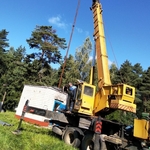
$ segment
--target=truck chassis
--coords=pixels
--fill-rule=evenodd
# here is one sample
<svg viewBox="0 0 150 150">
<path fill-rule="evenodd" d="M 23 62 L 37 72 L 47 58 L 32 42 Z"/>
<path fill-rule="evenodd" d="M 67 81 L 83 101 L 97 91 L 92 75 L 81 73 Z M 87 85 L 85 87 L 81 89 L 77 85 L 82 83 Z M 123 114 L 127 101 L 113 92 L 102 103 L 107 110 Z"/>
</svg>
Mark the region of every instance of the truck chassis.
<svg viewBox="0 0 150 150">
<path fill-rule="evenodd" d="M 52 131 L 58 135 L 60 135 L 62 139 L 65 143 L 81 149 L 82 150 L 134 150 L 149 150 L 147 149 L 143 149 L 141 145 L 141 141 L 133 136 L 133 128 L 126 128 L 126 126 L 115 121 L 111 121 L 100 117 L 99 118 L 95 117 L 92 117 L 80 114 L 73 113 L 69 113 L 65 111 L 61 111 L 57 112 L 51 111 L 53 112 L 49 112 L 47 117 L 50 118 L 50 123 L 52 123 Z M 95 126 L 97 125 L 98 127 Z"/>
</svg>

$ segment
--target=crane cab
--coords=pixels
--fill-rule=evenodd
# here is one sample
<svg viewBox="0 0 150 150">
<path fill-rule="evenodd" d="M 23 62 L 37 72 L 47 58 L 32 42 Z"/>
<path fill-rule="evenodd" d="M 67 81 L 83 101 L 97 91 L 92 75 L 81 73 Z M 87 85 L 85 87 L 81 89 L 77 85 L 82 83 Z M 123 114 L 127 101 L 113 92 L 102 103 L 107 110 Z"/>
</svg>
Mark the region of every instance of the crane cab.
<svg viewBox="0 0 150 150">
<path fill-rule="evenodd" d="M 93 85 L 83 82 L 79 84 L 77 89 L 76 100 L 74 106 L 74 111 L 79 113 L 89 115 L 93 115 L 93 110 L 95 97 L 95 93 L 96 87 Z"/>
<path fill-rule="evenodd" d="M 134 104 L 135 92 L 135 88 L 125 84 L 119 84 L 115 85 L 103 86 L 103 88 L 98 92 L 96 94 L 95 98 L 94 113 L 97 113 L 101 111 L 105 110 L 105 108 L 114 109 L 118 109 L 130 112 L 136 113 L 136 105 Z"/>
</svg>

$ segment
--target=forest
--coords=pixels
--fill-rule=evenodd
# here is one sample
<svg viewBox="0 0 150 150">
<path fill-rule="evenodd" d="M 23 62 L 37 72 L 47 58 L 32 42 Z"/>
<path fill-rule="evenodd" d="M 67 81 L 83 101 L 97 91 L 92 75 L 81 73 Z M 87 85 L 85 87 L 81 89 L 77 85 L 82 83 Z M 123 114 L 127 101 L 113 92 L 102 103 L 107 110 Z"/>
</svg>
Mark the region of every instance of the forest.
<svg viewBox="0 0 150 150">
<path fill-rule="evenodd" d="M 7 37 L 10 32 L 5 29 L 0 30 L 0 99 L 2 100 L 5 94 L 6 94 L 3 107 L 4 109 L 12 111 L 17 105 L 19 101 L 24 85 L 28 85 L 51 86 L 58 87 L 59 82 L 64 62 L 66 59 L 66 64 L 63 72 L 61 87 L 69 82 L 75 83 L 77 78 L 78 79 L 89 82 L 89 80 L 91 65 L 90 54 L 92 50 L 92 43 L 89 37 L 86 38 L 82 45 L 75 50 L 75 54 L 71 55 L 71 54 L 66 58 L 62 57 L 61 51 L 66 50 L 67 44 L 65 38 L 60 38 L 52 27 L 53 26 L 36 26 L 31 35 L 28 39 L 25 39 L 29 46 L 33 51 L 30 55 L 26 53 L 26 48 L 21 45 L 16 49 L 12 46 L 9 45 L 9 40 Z M 120 68 L 116 67 L 115 63 L 109 66 L 112 84 L 124 83 L 135 87 L 136 93 L 135 102 L 137 106 L 137 114 L 133 114 L 125 112 L 120 111 L 116 111 L 112 114 L 107 117 L 113 119 L 130 124 L 134 117 L 140 117 L 141 113 L 150 111 L 150 67 L 144 70 L 138 61 L 136 64 L 131 64 L 129 60 L 125 60 L 123 64 L 121 64 Z M 94 84 L 97 86 L 98 83 L 96 69 L 95 70 L 95 77 Z M 52 68 L 53 64 L 59 64 L 60 66 L 58 69 Z"/>
</svg>

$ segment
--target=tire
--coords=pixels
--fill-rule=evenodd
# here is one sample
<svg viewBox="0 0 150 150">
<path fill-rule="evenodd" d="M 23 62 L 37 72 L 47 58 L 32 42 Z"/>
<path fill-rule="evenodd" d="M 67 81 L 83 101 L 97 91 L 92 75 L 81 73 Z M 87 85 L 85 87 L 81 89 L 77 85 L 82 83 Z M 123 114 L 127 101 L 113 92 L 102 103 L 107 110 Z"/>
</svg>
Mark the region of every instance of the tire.
<svg viewBox="0 0 150 150">
<path fill-rule="evenodd" d="M 83 139 L 82 142 L 81 146 L 81 150 L 94 150 L 94 134 L 90 133 L 88 134 L 86 134 Z"/>
<path fill-rule="evenodd" d="M 61 136 L 62 134 L 62 130 L 56 126 L 53 126 L 52 128 L 52 132 L 54 132 L 56 134 Z"/>
<path fill-rule="evenodd" d="M 134 146 L 127 146 L 129 147 L 124 147 L 127 148 L 129 150 L 138 150 L 138 147 Z"/>
<path fill-rule="evenodd" d="M 74 147 L 78 148 L 79 147 L 81 142 L 80 139 L 80 135 L 78 131 L 74 128 L 72 127 L 68 127 L 70 128 L 67 128 L 64 134 L 63 139 L 65 143 Z"/>
<path fill-rule="evenodd" d="M 5 112 L 5 110 L 3 108 L 0 112 Z"/>
</svg>

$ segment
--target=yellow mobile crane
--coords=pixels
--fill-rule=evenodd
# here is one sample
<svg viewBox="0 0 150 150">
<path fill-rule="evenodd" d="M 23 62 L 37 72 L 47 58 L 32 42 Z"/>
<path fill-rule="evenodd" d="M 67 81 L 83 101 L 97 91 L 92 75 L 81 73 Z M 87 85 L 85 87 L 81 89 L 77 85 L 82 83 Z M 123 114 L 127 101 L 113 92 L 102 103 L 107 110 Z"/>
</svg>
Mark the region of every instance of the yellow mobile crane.
<svg viewBox="0 0 150 150">
<path fill-rule="evenodd" d="M 135 92 L 135 88 L 125 84 L 120 83 L 116 85 L 112 85 L 111 83 L 108 64 L 108 58 L 106 48 L 105 38 L 104 31 L 102 15 L 102 7 L 99 0 L 92 0 L 92 5 L 91 9 L 93 13 L 94 31 L 95 46 L 97 59 L 98 85 L 98 91 L 96 91 L 96 87 L 92 84 L 93 74 L 93 67 L 91 68 L 91 72 L 90 83 L 83 82 L 78 80 L 77 89 L 75 93 L 75 101 L 73 109 L 71 113 L 69 113 L 64 110 L 59 110 L 59 112 L 52 111 L 47 113 L 47 117 L 51 118 L 50 122 L 55 124 L 52 129 L 53 132 L 62 136 L 62 138 L 66 143 L 71 145 L 75 147 L 78 147 L 82 150 L 92 149 L 95 150 L 133 150 L 148 150 L 149 126 L 149 121 L 146 119 L 134 119 L 134 127 L 129 127 L 114 121 L 109 120 L 105 119 L 106 115 L 111 113 L 116 110 L 120 110 L 127 111 L 132 113 L 136 113 L 136 105 L 134 104 Z"/>
<path fill-rule="evenodd" d="M 78 113 L 80 113 L 90 115 L 97 115 L 102 113 L 100 112 L 108 111 L 108 109 L 119 109 L 131 112 L 136 112 L 136 105 L 132 102 L 134 102 L 135 92 L 135 88 L 125 84 L 121 84 L 113 85 L 111 84 L 109 71 L 108 62 L 108 58 L 106 48 L 105 38 L 104 31 L 102 15 L 102 8 L 98 0 L 93 0 L 93 4 L 91 8 L 93 13 L 94 29 L 94 36 L 96 47 L 97 64 L 98 80 L 98 86 L 99 90 L 100 91 L 96 92 L 95 91 L 95 86 L 92 86 L 93 67 L 91 70 L 91 75 L 90 84 L 85 83 L 84 82 L 82 87 L 89 90 L 93 91 L 91 97 L 87 96 L 82 93 L 82 95 L 81 99 L 83 99 L 80 107 L 78 111 Z M 96 97 L 95 94 L 95 93 L 96 93 Z"/>
</svg>

